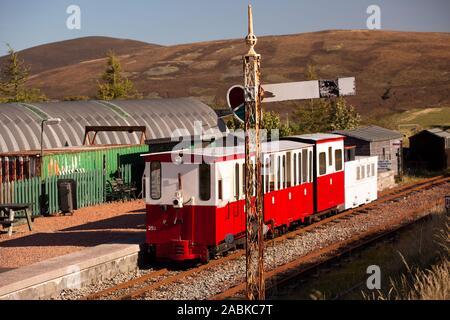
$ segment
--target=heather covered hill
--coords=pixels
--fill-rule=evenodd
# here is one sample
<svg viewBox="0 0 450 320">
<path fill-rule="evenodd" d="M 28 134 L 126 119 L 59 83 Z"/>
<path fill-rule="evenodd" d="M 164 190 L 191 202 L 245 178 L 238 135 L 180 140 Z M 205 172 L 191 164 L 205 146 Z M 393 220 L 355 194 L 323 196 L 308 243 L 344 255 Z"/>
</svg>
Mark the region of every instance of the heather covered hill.
<svg viewBox="0 0 450 320">
<path fill-rule="evenodd" d="M 365 116 L 383 115 L 418 108 L 450 107 L 450 33 L 421 33 L 382 31 L 350 30 L 346 31 L 328 31 L 281 36 L 260 37 L 256 49 L 262 56 L 263 82 L 273 83 L 304 80 L 305 67 L 309 64 L 314 64 L 321 78 L 353 76 L 357 77 L 357 96 L 347 99 Z M 24 50 L 22 56 L 32 67 L 34 73 L 29 85 L 42 89 L 50 98 L 60 99 L 66 96 L 81 95 L 94 96 L 96 92 L 96 81 L 102 73 L 105 63 L 102 53 L 111 47 L 118 54 L 126 75 L 135 83 L 137 89 L 147 97 L 174 97 L 195 96 L 210 104 L 224 106 L 226 90 L 232 85 L 242 83 L 242 54 L 247 51 L 242 39 L 206 42 L 169 46 L 160 46 L 107 38 L 104 43 L 96 38 L 83 38 L 76 49 L 66 47 L 71 45 L 70 40 Z M 283 115 L 292 111 L 296 103 L 266 105 L 266 108 L 277 110 Z"/>
</svg>

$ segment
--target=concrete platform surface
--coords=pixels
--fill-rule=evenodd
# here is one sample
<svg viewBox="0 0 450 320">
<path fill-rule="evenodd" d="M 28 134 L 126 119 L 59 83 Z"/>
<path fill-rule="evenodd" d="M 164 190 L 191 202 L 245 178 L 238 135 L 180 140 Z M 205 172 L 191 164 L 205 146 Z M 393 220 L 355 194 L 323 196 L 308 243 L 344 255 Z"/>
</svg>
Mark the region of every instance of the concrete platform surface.
<svg viewBox="0 0 450 320">
<path fill-rule="evenodd" d="M 111 277 L 121 272 L 125 272 L 133 270 L 138 267 L 138 256 L 140 249 L 140 243 L 145 242 L 142 236 L 135 239 L 129 239 L 126 244 L 117 243 L 109 244 L 103 244 L 65 255 L 53 258 L 9 271 L 0 273 L 0 299 L 49 299 L 58 295 L 63 289 L 70 288 L 79 288 L 94 282 Z"/>
</svg>

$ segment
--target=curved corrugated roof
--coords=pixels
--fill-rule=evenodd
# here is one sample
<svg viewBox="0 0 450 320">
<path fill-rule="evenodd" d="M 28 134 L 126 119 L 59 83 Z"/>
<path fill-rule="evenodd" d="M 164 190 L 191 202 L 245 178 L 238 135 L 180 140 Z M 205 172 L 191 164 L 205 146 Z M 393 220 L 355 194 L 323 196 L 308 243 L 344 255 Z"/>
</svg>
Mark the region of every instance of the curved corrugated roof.
<svg viewBox="0 0 450 320">
<path fill-rule="evenodd" d="M 186 129 L 192 136 L 194 132 L 194 121 L 201 121 L 204 130 L 212 129 L 224 132 L 226 128 L 213 109 L 199 101 L 192 98 L 178 98 L 176 99 L 127 100 L 101 101 L 77 101 L 34 103 L 16 103 L 0 104 L 0 153 L 40 149 L 40 125 L 42 120 L 50 118 L 62 118 L 60 125 L 46 126 L 43 143 L 45 149 L 79 146 L 83 144 L 85 126 L 147 126 L 147 139 L 155 139 L 170 138 L 175 129 Z M 96 138 L 96 144 L 140 144 L 140 133 L 112 132 L 100 132 Z"/>
</svg>

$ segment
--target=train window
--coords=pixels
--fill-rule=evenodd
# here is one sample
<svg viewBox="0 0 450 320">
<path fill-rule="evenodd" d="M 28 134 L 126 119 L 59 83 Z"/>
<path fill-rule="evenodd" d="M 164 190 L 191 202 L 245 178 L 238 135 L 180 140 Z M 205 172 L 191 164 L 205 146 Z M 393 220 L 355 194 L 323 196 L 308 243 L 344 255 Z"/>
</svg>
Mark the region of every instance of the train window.
<svg viewBox="0 0 450 320">
<path fill-rule="evenodd" d="M 265 192 L 269 192 L 270 188 L 270 158 L 266 158 L 265 161 Z"/>
<path fill-rule="evenodd" d="M 371 173 L 372 171 L 372 176 L 375 176 L 375 164 L 372 163 L 371 165 L 372 169 Z"/>
<path fill-rule="evenodd" d="M 157 161 L 152 161 L 150 164 L 150 182 L 151 180 L 150 187 L 151 197 L 153 200 L 157 200 L 161 198 L 161 162 Z"/>
<path fill-rule="evenodd" d="M 296 186 L 297 184 L 297 155 L 298 154 L 294 153 L 293 158 L 293 185 Z"/>
<path fill-rule="evenodd" d="M 360 168 L 361 167 L 357 167 L 357 175 L 356 179 L 359 180 L 361 179 Z"/>
<path fill-rule="evenodd" d="M 332 151 L 332 147 L 329 147 L 328 150 L 328 156 L 329 166 L 332 166 L 333 164 Z"/>
<path fill-rule="evenodd" d="M 302 184 L 302 155 L 301 151 L 298 155 L 298 180 L 299 184 Z"/>
<path fill-rule="evenodd" d="M 286 188 L 287 186 L 287 176 L 286 155 L 283 155 L 282 160 L 283 158 L 283 164 L 282 162 L 283 168 L 283 188 Z"/>
<path fill-rule="evenodd" d="M 370 165 L 367 165 L 367 177 L 370 177 L 371 176 Z"/>
<path fill-rule="evenodd" d="M 280 190 L 281 188 L 281 158 L 279 155 L 277 158 L 277 190 Z"/>
<path fill-rule="evenodd" d="M 239 165 L 237 162 L 235 165 L 235 196 L 236 200 L 238 200 L 240 196 L 240 182 Z"/>
<path fill-rule="evenodd" d="M 304 149 L 303 151 L 302 149 L 302 183 L 306 183 L 308 179 L 307 174 L 308 176 L 308 150 Z"/>
<path fill-rule="evenodd" d="M 311 151 L 309 151 L 309 182 L 313 182 L 313 152 Z"/>
<path fill-rule="evenodd" d="M 219 180 L 218 181 L 218 198 L 219 200 L 223 200 L 223 186 L 222 179 L 221 179 Z"/>
<path fill-rule="evenodd" d="M 325 152 L 321 152 L 319 155 L 319 174 L 322 175 L 326 174 L 326 154 Z"/>
<path fill-rule="evenodd" d="M 365 177 L 365 166 L 361 166 L 361 179 L 364 179 Z"/>
<path fill-rule="evenodd" d="M 246 172 L 245 168 L 245 164 L 246 163 L 242 164 L 242 194 L 245 195 L 245 172 Z"/>
<path fill-rule="evenodd" d="M 269 188 L 270 192 L 274 191 L 275 189 L 275 170 L 276 160 L 274 156 L 271 156 L 270 163 L 270 170 L 269 174 L 270 174 Z"/>
<path fill-rule="evenodd" d="M 210 200 L 211 196 L 211 167 L 209 164 L 203 163 L 199 165 L 199 196 L 200 200 L 205 201 L 206 201 Z"/>
<path fill-rule="evenodd" d="M 343 167 L 342 162 L 342 149 L 339 149 L 335 150 L 335 170 L 338 171 L 342 170 Z"/>
</svg>

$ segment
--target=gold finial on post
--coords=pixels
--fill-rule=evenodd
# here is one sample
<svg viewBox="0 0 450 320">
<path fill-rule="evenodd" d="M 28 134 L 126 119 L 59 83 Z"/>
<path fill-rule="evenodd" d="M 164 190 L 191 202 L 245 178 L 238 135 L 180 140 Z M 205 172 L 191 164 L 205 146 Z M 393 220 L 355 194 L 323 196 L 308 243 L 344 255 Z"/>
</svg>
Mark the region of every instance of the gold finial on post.
<svg viewBox="0 0 450 320">
<path fill-rule="evenodd" d="M 254 48 L 257 43 L 257 38 L 253 32 L 253 25 L 252 8 L 250 4 L 248 7 L 248 34 L 245 40 L 246 40 L 247 45 L 250 47 L 247 56 L 257 56 L 257 54 L 254 49 Z"/>
</svg>

